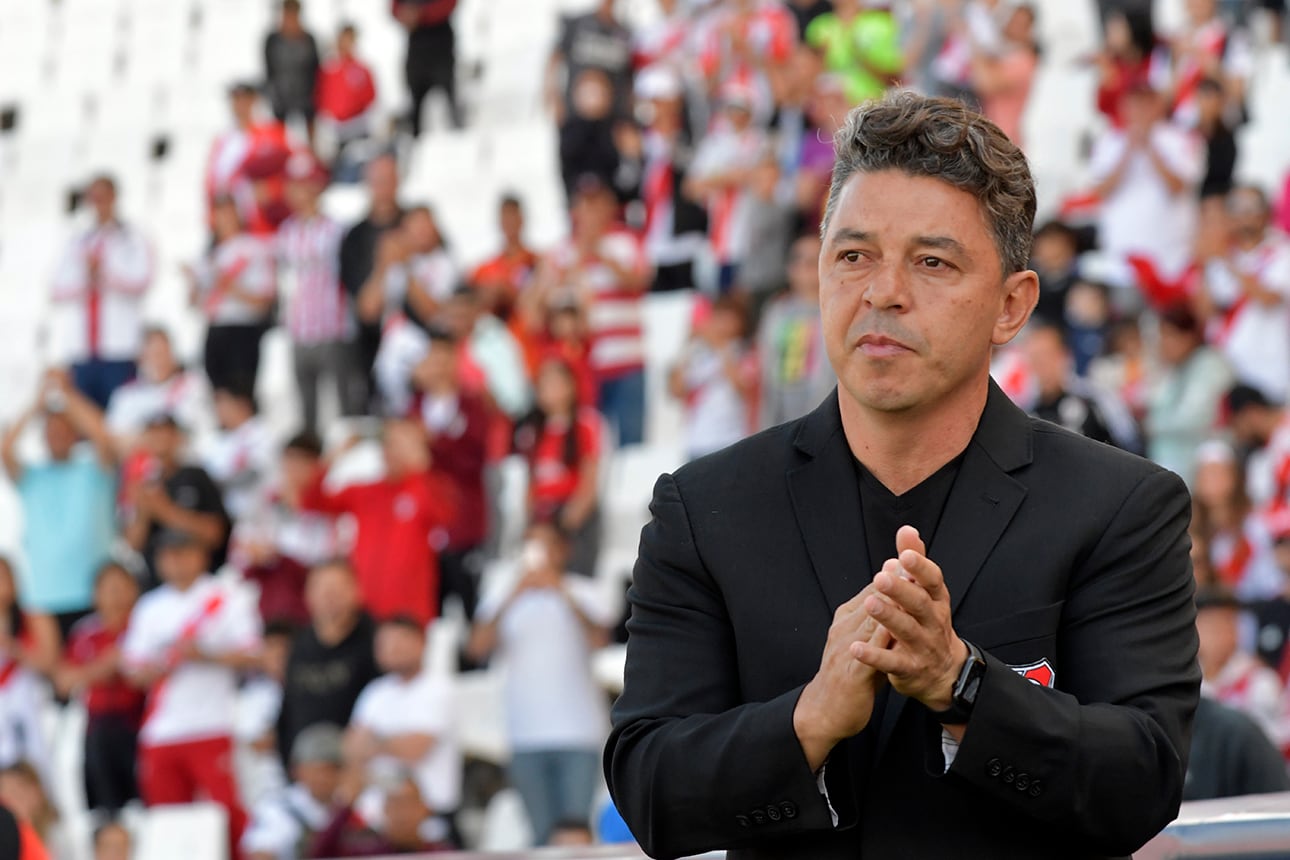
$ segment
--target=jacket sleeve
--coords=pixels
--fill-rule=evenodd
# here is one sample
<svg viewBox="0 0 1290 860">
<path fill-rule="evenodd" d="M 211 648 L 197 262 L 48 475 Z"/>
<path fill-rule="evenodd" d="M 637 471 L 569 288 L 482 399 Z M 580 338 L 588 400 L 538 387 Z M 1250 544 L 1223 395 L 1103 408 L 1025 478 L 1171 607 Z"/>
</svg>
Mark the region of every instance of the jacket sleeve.
<svg viewBox="0 0 1290 860">
<path fill-rule="evenodd" d="M 1055 833 L 1065 833 L 1112 855 L 1132 854 L 1178 815 L 1200 682 L 1188 534 L 1189 497 L 1179 477 L 1161 469 L 1148 475 L 1129 493 L 1084 564 L 1072 573 L 1057 645 L 1057 690 L 1030 683 L 1001 661 L 987 654 L 988 665 L 972 717 L 949 772 L 1025 816 L 1052 823 Z"/>
<path fill-rule="evenodd" d="M 801 690 L 800 686 L 767 702 L 744 703 L 731 623 L 717 585 L 705 569 L 691 532 L 686 508 L 674 479 L 666 474 L 656 484 L 649 523 L 643 531 L 630 597 L 631 611 L 624 691 L 613 708 L 614 727 L 605 752 L 606 779 L 618 809 L 645 851 L 653 857 L 675 857 L 738 844 L 754 836 L 759 839 L 833 828 L 830 814 L 794 732 L 791 718 Z"/>
</svg>

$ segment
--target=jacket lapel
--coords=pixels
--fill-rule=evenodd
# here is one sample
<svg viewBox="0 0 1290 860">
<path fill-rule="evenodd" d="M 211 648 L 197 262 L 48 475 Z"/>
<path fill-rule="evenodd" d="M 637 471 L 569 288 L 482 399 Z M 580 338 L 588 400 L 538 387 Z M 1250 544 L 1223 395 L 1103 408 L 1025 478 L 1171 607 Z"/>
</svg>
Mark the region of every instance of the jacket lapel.
<svg viewBox="0 0 1290 860">
<path fill-rule="evenodd" d="M 868 553 L 863 530 L 858 488 L 852 455 L 842 430 L 836 391 L 804 420 L 795 439 L 795 445 L 810 459 L 788 472 L 789 487 L 795 515 L 815 572 L 831 613 L 840 605 L 853 597 L 871 581 L 874 572 L 868 570 Z"/>
<path fill-rule="evenodd" d="M 955 615 L 981 568 L 1023 501 L 1028 489 L 1009 473 L 1030 463 L 1032 457 L 1029 418 L 991 381 L 987 403 L 977 430 L 966 451 L 928 551 L 928 556 L 941 566 Z M 892 691 L 889 695 L 879 733 L 878 750 L 880 754 L 895 727 L 907 698 Z"/>
</svg>

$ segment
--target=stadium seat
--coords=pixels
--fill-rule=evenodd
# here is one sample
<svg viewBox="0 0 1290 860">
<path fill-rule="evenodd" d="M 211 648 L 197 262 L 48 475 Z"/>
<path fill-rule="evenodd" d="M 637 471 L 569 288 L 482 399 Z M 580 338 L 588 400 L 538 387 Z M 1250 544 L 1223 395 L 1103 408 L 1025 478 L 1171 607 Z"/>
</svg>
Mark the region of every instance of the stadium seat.
<svg viewBox="0 0 1290 860">
<path fill-rule="evenodd" d="M 227 823 L 225 810 L 216 804 L 205 802 L 181 805 L 152 807 L 142 814 L 136 836 L 135 860 L 225 860 L 228 848 Z"/>
</svg>

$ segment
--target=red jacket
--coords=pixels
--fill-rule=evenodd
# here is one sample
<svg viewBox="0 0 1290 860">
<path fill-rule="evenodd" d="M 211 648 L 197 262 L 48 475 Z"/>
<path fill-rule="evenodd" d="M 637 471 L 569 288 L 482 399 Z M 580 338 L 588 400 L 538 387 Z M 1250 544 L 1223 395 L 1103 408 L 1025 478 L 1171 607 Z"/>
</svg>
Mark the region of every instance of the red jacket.
<svg viewBox="0 0 1290 860">
<path fill-rule="evenodd" d="M 443 487 L 443 478 L 424 472 L 367 484 L 352 485 L 333 492 L 323 488 L 321 473 L 302 501 L 302 507 L 336 515 L 349 514 L 356 521 L 356 534 L 350 556 L 366 610 L 378 620 L 406 613 L 427 624 L 438 614 L 438 560 L 432 541 L 435 531 L 446 528 L 453 516 L 448 500 L 451 490 Z"/>
<path fill-rule="evenodd" d="M 372 75 L 367 66 L 355 58 L 333 57 L 320 68 L 316 86 L 316 104 L 319 114 L 330 117 L 338 122 L 344 122 L 363 114 L 375 100 L 376 94 Z"/>
</svg>

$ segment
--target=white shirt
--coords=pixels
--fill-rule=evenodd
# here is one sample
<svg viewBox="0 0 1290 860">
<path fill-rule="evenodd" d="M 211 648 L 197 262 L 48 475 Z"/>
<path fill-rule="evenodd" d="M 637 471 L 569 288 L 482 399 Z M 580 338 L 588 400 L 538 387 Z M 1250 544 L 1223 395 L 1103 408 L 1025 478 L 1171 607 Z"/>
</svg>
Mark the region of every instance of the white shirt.
<svg viewBox="0 0 1290 860">
<path fill-rule="evenodd" d="M 241 299 L 216 291 L 216 285 L 222 276 L 232 276 L 241 290 L 258 297 L 272 296 L 277 288 L 274 249 L 271 239 L 265 239 L 243 232 L 219 244 L 212 253 L 195 267 L 200 307 L 211 324 L 220 325 L 238 325 L 259 323 L 265 320 L 267 312 L 258 310 Z"/>
<path fill-rule="evenodd" d="M 209 430 L 213 422 L 210 405 L 211 395 L 205 375 L 198 371 L 182 370 L 164 381 L 154 382 L 141 376 L 115 390 L 109 402 L 106 418 L 108 427 L 113 434 L 132 436 L 142 432 L 148 420 L 159 414 L 171 414 L 195 438 Z"/>
<path fill-rule="evenodd" d="M 1270 229 L 1268 234 L 1258 246 L 1247 251 L 1235 251 L 1225 260 L 1214 260 L 1205 266 L 1205 286 L 1214 302 L 1225 311 L 1219 314 L 1207 332 L 1209 339 L 1219 347 L 1238 380 L 1256 387 L 1274 402 L 1284 402 L 1290 382 L 1290 243 Z M 1263 288 L 1282 296 L 1281 304 L 1269 306 L 1244 296 L 1238 275 L 1255 275 Z"/>
<path fill-rule="evenodd" d="M 423 330 L 401 313 L 391 314 L 384 328 L 373 368 L 373 374 L 386 414 L 403 415 L 407 413 L 412 403 L 410 382 L 412 371 L 429 350 L 429 338 Z"/>
<path fill-rule="evenodd" d="M 454 812 L 461 802 L 462 758 L 456 737 L 456 694 L 451 679 L 423 672 L 409 681 L 391 673 L 373 680 L 364 689 L 355 704 L 351 718 L 351 726 L 368 729 L 381 738 L 410 734 L 430 735 L 435 739 L 431 749 L 422 760 L 410 769 L 428 806 L 437 814 Z M 374 780 L 399 772 L 405 766 L 392 756 L 378 756 L 369 763 L 369 773 Z"/>
<path fill-rule="evenodd" d="M 190 640 L 205 653 L 219 655 L 257 650 L 260 644 L 261 623 L 255 606 L 247 594 L 212 576 L 203 576 L 183 593 L 166 583 L 141 597 L 132 613 L 121 650 L 126 668 L 152 668 L 172 665 L 174 651 Z M 181 662 L 150 691 L 148 712 L 139 736 L 142 744 L 153 746 L 181 743 L 233 735 L 235 724 L 237 693 L 236 674 L 231 668 L 207 662 Z"/>
<path fill-rule="evenodd" d="M 44 784 L 49 785 L 53 775 L 49 749 L 44 735 L 42 707 L 47 697 L 37 676 L 22 666 L 4 657 L 0 675 L 0 767 L 6 767 L 26 760 L 38 771 Z"/>
<path fill-rule="evenodd" d="M 254 807 L 252 818 L 239 844 L 243 855 L 262 853 L 274 855 L 281 860 L 295 860 L 302 855 L 303 844 L 309 836 L 325 829 L 332 819 L 333 813 L 330 807 L 317 801 L 303 785 L 293 784 L 273 794 Z"/>
<path fill-rule="evenodd" d="M 126 225 L 113 223 L 90 228 L 74 237 L 63 252 L 53 279 L 52 296 L 55 307 L 50 321 L 55 363 L 80 362 L 96 356 L 108 360 L 134 360 L 139 352 L 143 329 L 143 299 L 153 277 L 153 258 L 151 248 L 144 237 Z M 90 279 L 90 260 L 96 258 L 99 262 L 98 278 Z"/>
<path fill-rule="evenodd" d="M 393 311 L 401 308 L 408 295 L 410 289 L 416 288 L 427 294 L 437 303 L 442 304 L 450 298 L 458 282 L 457 268 L 452 258 L 444 248 L 440 247 L 426 254 L 415 255 L 405 263 L 391 267 L 388 271 L 385 285 L 387 310 Z"/>
<path fill-rule="evenodd" d="M 728 346 L 725 352 L 719 352 L 698 340 L 691 346 L 683 360 L 683 375 L 687 395 L 686 418 L 686 448 L 688 456 L 695 458 L 717 451 L 743 438 L 749 431 L 749 406 L 727 375 L 725 369 L 726 353 L 734 353 L 731 357 L 741 371 L 745 370 L 744 361 L 736 345 Z"/>
<path fill-rule="evenodd" d="M 499 655 L 506 668 L 504 694 L 506 727 L 511 748 L 518 751 L 601 748 L 609 729 L 606 699 L 590 672 L 591 649 L 585 628 L 574 607 L 598 625 L 608 627 L 617 617 L 593 578 L 570 573 L 563 577 L 561 589 L 528 590 L 516 597 L 499 621 Z M 519 579 L 518 570 L 498 576 L 481 602 L 477 618 L 491 622 L 513 591 Z"/>
<path fill-rule="evenodd" d="M 268 425 L 258 416 L 253 416 L 233 430 L 220 430 L 205 440 L 198 448 L 199 459 L 203 467 L 222 490 L 226 511 L 234 521 L 240 520 L 254 509 L 257 500 L 279 457 L 279 447 Z"/>
<path fill-rule="evenodd" d="M 1197 211 L 1195 189 L 1205 171 L 1205 153 L 1194 135 L 1167 123 L 1159 123 L 1151 130 L 1150 146 L 1187 187 L 1172 195 L 1146 152 L 1138 151 L 1131 157 L 1120 182 L 1101 203 L 1098 221 L 1098 234 L 1104 253 L 1114 257 L 1137 255 L 1150 259 L 1165 277 L 1178 277 L 1189 263 Z M 1090 170 L 1094 181 L 1099 182 L 1111 174 L 1122 160 L 1129 142 L 1124 131 L 1112 129 L 1097 140 L 1091 159 Z"/>
</svg>

